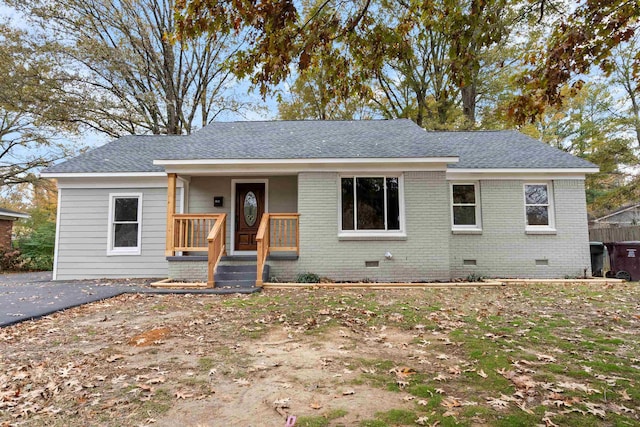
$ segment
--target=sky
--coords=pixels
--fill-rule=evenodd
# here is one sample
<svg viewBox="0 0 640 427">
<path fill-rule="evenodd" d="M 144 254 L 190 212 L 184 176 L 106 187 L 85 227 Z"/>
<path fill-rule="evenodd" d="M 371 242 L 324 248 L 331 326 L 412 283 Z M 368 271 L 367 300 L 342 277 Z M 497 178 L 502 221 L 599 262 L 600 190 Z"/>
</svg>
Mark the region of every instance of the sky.
<svg viewBox="0 0 640 427">
<path fill-rule="evenodd" d="M 277 103 L 275 97 L 270 96 L 263 100 L 261 96 L 255 91 L 249 92 L 250 86 L 248 80 L 240 81 L 233 80 L 229 85 L 229 91 L 238 98 L 246 102 L 251 103 L 259 108 L 246 110 L 241 114 L 228 111 L 223 112 L 216 117 L 216 121 L 228 122 L 231 121 L 246 121 L 273 120 L 277 118 Z M 69 143 L 91 148 L 99 146 L 109 142 L 112 138 L 101 133 L 90 130 L 85 130 L 81 135 L 73 135 L 64 137 Z M 15 27 L 23 29 L 28 31 L 31 25 L 21 13 L 10 7 L 4 4 L 0 0 L 0 21 L 8 23 Z M 196 126 L 200 128 L 201 124 Z"/>
</svg>

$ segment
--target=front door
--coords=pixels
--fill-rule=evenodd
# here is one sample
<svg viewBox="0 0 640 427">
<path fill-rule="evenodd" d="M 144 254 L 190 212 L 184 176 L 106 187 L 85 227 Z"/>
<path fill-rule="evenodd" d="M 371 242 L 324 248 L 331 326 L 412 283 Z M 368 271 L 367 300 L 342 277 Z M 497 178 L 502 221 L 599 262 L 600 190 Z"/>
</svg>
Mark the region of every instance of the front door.
<svg viewBox="0 0 640 427">
<path fill-rule="evenodd" d="M 235 229 L 235 250 L 240 251 L 253 251 L 257 250 L 256 236 L 264 210 L 265 200 L 265 183 L 236 183 Z"/>
</svg>

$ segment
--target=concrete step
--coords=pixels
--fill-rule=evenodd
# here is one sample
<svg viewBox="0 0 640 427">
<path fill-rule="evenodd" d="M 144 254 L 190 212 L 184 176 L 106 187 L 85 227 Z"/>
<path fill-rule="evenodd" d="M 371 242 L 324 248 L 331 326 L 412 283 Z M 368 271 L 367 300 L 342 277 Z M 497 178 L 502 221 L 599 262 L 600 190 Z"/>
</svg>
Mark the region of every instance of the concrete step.
<svg viewBox="0 0 640 427">
<path fill-rule="evenodd" d="M 216 272 L 219 273 L 242 273 L 251 272 L 255 274 L 257 267 L 255 263 L 253 264 L 232 264 L 218 265 Z"/>
<path fill-rule="evenodd" d="M 216 286 L 231 286 L 236 287 L 255 286 L 257 274 L 257 265 L 243 265 L 245 264 L 236 265 L 230 264 L 232 265 L 219 265 L 216 270 L 214 278 L 215 278 Z M 269 265 L 265 265 L 263 272 L 263 281 L 268 281 L 270 274 L 270 270 Z"/>
<path fill-rule="evenodd" d="M 256 283 L 255 279 L 253 280 L 215 280 L 215 288 L 229 287 L 234 288 L 246 288 L 255 287 L 255 283 Z"/>
</svg>

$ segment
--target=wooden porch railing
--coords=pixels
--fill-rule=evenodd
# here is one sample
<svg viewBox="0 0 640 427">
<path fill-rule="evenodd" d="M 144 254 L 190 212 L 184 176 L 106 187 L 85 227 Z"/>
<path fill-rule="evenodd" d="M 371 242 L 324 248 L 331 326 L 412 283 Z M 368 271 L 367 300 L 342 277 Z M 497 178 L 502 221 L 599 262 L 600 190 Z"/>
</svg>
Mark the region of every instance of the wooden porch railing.
<svg viewBox="0 0 640 427">
<path fill-rule="evenodd" d="M 175 214 L 173 217 L 173 239 L 170 243 L 171 252 L 175 253 L 177 251 L 204 252 L 208 251 L 208 237 L 210 232 L 225 214 Z"/>
<path fill-rule="evenodd" d="M 214 272 L 221 258 L 226 252 L 226 214 L 220 214 L 219 218 L 210 232 L 207 237 L 208 243 L 207 283 L 207 287 L 211 288 L 215 287 Z"/>
<path fill-rule="evenodd" d="M 263 286 L 262 277 L 265 263 L 269 253 L 278 251 L 285 252 L 294 252 L 299 255 L 299 213 L 265 213 L 262 217 L 256 238 L 257 244 L 257 271 L 256 286 Z"/>
</svg>

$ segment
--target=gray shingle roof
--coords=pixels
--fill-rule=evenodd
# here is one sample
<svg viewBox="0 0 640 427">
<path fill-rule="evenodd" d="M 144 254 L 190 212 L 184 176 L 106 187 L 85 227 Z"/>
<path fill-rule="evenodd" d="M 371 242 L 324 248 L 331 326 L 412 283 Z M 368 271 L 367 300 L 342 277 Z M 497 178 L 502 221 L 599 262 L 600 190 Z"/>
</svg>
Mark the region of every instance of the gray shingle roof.
<svg viewBox="0 0 640 427">
<path fill-rule="evenodd" d="M 576 168 L 595 167 L 592 164 L 514 131 L 442 132 L 426 132 L 409 120 L 374 120 L 370 121 L 285 121 L 213 123 L 189 136 L 126 136 L 67 161 L 46 169 L 44 173 L 162 172 L 165 167 L 153 165 L 153 160 L 235 159 L 280 159 L 391 158 L 459 157 L 459 163 L 450 165 L 455 168 Z"/>
<path fill-rule="evenodd" d="M 437 140 L 446 142 L 459 156 L 459 162 L 449 166 L 453 168 L 503 169 L 510 168 L 540 169 L 555 168 L 593 168 L 598 167 L 581 158 L 572 155 L 514 130 L 498 131 L 446 132 L 431 132 Z"/>
</svg>

